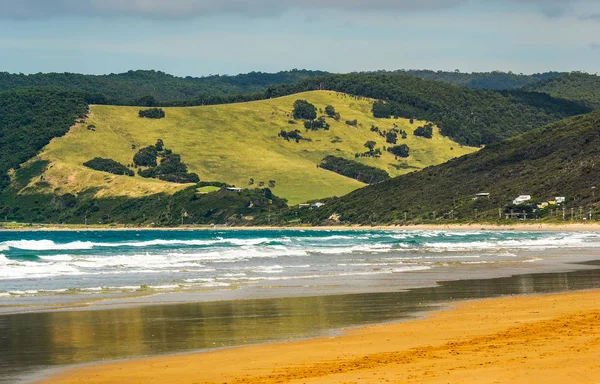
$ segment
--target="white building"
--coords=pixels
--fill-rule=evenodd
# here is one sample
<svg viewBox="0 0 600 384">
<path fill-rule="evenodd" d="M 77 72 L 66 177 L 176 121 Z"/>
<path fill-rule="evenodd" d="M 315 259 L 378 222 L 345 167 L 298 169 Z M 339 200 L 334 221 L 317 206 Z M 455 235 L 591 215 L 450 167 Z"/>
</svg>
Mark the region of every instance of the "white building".
<svg viewBox="0 0 600 384">
<path fill-rule="evenodd" d="M 513 204 L 515 205 L 519 205 L 531 200 L 531 195 L 520 195 L 515 199 L 513 200 Z"/>
<path fill-rule="evenodd" d="M 556 204 L 559 205 L 565 203 L 566 199 L 565 197 L 556 197 L 555 200 Z"/>
</svg>

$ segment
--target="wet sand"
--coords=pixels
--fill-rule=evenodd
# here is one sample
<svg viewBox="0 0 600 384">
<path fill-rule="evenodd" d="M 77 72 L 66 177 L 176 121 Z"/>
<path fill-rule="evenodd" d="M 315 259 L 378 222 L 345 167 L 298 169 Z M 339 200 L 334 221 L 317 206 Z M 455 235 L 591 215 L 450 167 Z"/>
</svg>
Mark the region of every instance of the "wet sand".
<svg viewBox="0 0 600 384">
<path fill-rule="evenodd" d="M 196 354 L 160 357 L 96 365 L 72 369 L 43 381 L 47 384 L 64 383 L 328 383 L 374 383 L 397 382 L 409 383 L 494 382 L 594 383 L 600 381 L 600 290 L 574 293 L 524 296 L 464 302 L 452 306 L 450 310 L 432 313 L 423 319 L 400 323 L 374 326 L 353 330 L 339 336 L 284 343 L 243 347 Z"/>
</svg>

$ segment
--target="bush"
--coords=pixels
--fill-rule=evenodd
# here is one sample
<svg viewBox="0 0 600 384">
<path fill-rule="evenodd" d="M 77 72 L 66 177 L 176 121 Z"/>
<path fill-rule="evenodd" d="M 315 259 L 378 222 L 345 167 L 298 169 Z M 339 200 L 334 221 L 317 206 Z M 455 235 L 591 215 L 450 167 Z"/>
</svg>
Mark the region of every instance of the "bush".
<svg viewBox="0 0 600 384">
<path fill-rule="evenodd" d="M 165 118 L 166 115 L 163 109 L 159 108 L 150 108 L 152 109 L 140 110 L 139 113 L 139 117 L 141 118 L 145 118 L 158 119 Z"/>
<path fill-rule="evenodd" d="M 84 163 L 83 165 L 94 170 L 106 172 L 117 175 L 121 175 L 134 176 L 134 172 L 129 169 L 125 166 L 111 159 L 97 157 L 93 159 Z"/>
<path fill-rule="evenodd" d="M 419 127 L 414 131 L 414 135 L 426 138 L 431 139 L 433 135 L 433 126 L 430 122 L 426 125 L 421 127 Z"/>
<path fill-rule="evenodd" d="M 349 120 L 347 120 L 346 123 L 347 125 L 355 127 L 358 125 L 358 121 L 356 119 L 351 121 Z"/>
<path fill-rule="evenodd" d="M 317 110 L 315 106 L 305 100 L 296 100 L 294 104 L 293 116 L 295 120 L 296 119 L 314 120 L 317 116 Z"/>
<path fill-rule="evenodd" d="M 409 154 L 410 150 L 407 144 L 401 144 L 401 145 L 390 147 L 387 150 L 395 156 L 405 158 L 409 157 Z"/>
<path fill-rule="evenodd" d="M 329 130 L 330 126 L 327 122 L 324 117 L 320 117 L 320 118 L 315 120 L 309 121 L 305 121 L 303 126 L 307 129 L 316 130 L 320 129 Z"/>
<path fill-rule="evenodd" d="M 282 130 L 281 131 L 277 136 L 281 137 L 287 141 L 290 141 L 290 139 L 294 140 L 298 143 L 301 140 L 303 140 L 303 137 L 301 135 L 299 130 L 288 131 Z"/>
<path fill-rule="evenodd" d="M 396 144 L 397 140 L 397 134 L 394 132 L 390 132 L 386 133 L 386 142 L 392 144 Z"/>
<path fill-rule="evenodd" d="M 331 105 L 327 105 L 325 108 L 325 114 L 330 117 L 335 118 L 336 114 L 336 112 L 335 108 Z"/>
<path fill-rule="evenodd" d="M 321 168 L 326 169 L 344 176 L 352 178 L 367 184 L 375 184 L 386 180 L 390 178 L 387 172 L 378 168 L 369 166 L 350 160 L 330 155 L 323 159 L 320 165 Z"/>
</svg>

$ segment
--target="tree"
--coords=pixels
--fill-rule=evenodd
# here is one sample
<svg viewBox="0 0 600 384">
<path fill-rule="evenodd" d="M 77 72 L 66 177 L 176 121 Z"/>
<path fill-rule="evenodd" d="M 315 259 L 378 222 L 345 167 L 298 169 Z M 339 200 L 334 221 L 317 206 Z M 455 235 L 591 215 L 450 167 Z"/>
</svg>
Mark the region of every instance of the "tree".
<svg viewBox="0 0 600 384">
<path fill-rule="evenodd" d="M 401 145 L 390 147 L 386 150 L 396 156 L 404 158 L 409 157 L 409 154 L 410 150 L 407 144 L 401 144 Z"/>
<path fill-rule="evenodd" d="M 327 105 L 325 108 L 325 112 L 327 116 L 332 117 L 332 118 L 336 116 L 336 112 L 335 108 L 331 105 Z"/>
<path fill-rule="evenodd" d="M 392 112 L 391 108 L 389 104 L 382 101 L 375 101 L 372 108 L 373 116 L 377 118 L 390 118 L 392 113 Z"/>
<path fill-rule="evenodd" d="M 376 145 L 376 142 L 374 141 L 368 141 L 363 145 L 370 151 L 368 152 L 373 152 L 374 149 Z"/>
<path fill-rule="evenodd" d="M 426 138 L 431 139 L 433 135 L 433 127 L 431 123 L 428 123 L 427 125 L 420 127 L 419 127 L 414 131 L 414 135 Z"/>
<path fill-rule="evenodd" d="M 147 95 L 140 98 L 136 100 L 135 104 L 139 106 L 152 107 L 158 105 L 158 103 L 156 99 L 152 96 L 151 95 Z"/>
<path fill-rule="evenodd" d="M 387 132 L 386 135 L 386 142 L 392 144 L 396 144 L 397 140 L 397 134 L 394 132 Z"/>
<path fill-rule="evenodd" d="M 305 100 L 296 100 L 294 104 L 293 117 L 296 119 L 312 120 L 316 119 L 317 115 L 317 110 L 315 106 Z"/>
<path fill-rule="evenodd" d="M 158 139 L 155 145 L 157 151 L 162 152 L 164 148 L 164 143 L 162 139 Z"/>
<path fill-rule="evenodd" d="M 152 108 L 150 109 L 144 110 L 140 110 L 138 115 L 142 118 L 146 118 L 159 119 L 163 118 L 166 116 L 164 110 L 160 108 Z"/>
</svg>

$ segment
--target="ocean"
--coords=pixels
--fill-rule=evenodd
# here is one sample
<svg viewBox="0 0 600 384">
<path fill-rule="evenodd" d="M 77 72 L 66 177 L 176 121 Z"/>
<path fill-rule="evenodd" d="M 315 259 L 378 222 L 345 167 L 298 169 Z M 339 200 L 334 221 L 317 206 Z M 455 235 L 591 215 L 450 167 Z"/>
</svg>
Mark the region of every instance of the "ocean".
<svg viewBox="0 0 600 384">
<path fill-rule="evenodd" d="M 338 281 L 382 277 L 402 279 L 404 275 L 421 271 L 452 272 L 452 268 L 480 265 L 515 267 L 521 264 L 542 262 L 550 250 L 584 248 L 600 250 L 600 234 L 575 232 L 445 231 L 321 231 L 307 230 L 219 231 L 114 231 L 0 232 L 0 299 L 9 298 L 18 303 L 18 297 L 69 295 L 76 293 L 95 294 L 150 291 L 170 292 L 244 289 L 248 287 L 297 280 L 307 282 L 333 278 Z"/>
</svg>

